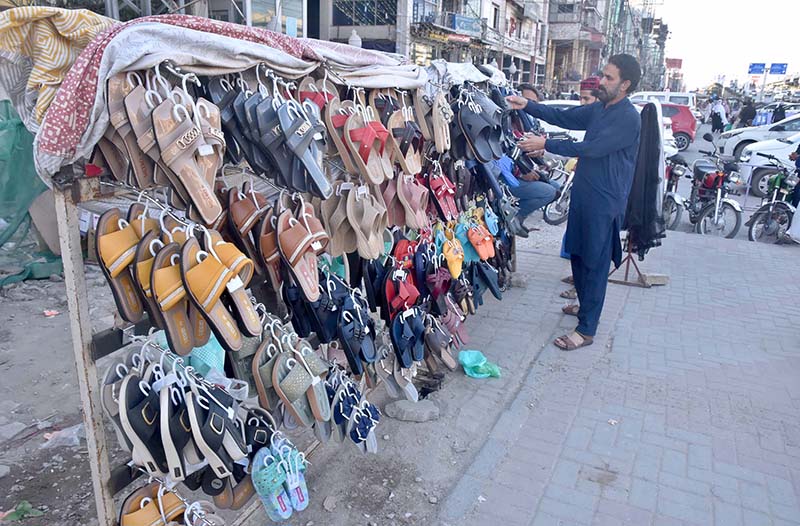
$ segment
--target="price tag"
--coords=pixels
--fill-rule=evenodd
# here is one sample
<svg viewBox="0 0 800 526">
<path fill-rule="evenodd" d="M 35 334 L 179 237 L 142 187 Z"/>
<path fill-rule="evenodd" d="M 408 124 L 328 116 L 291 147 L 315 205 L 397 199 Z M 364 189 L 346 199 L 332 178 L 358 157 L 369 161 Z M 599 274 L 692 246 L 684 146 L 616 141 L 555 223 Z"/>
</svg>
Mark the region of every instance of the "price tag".
<svg viewBox="0 0 800 526">
<path fill-rule="evenodd" d="M 368 188 L 365 186 L 359 186 L 357 190 L 357 195 L 360 197 L 368 194 Z"/>
<path fill-rule="evenodd" d="M 79 220 L 79 226 L 80 232 L 84 234 L 88 232 L 91 218 L 92 215 L 91 212 L 85 210 L 81 210 Z"/>
<path fill-rule="evenodd" d="M 214 150 L 213 146 L 212 146 L 208 144 L 203 144 L 198 147 L 198 151 L 199 155 L 204 157 L 207 156 L 215 154 Z"/>
<path fill-rule="evenodd" d="M 339 187 L 341 191 L 351 190 L 353 189 L 355 185 L 353 183 L 349 182 L 344 182 Z"/>
<path fill-rule="evenodd" d="M 229 281 L 226 287 L 229 292 L 233 293 L 240 289 L 244 287 L 244 283 L 238 275 L 236 277 Z"/>
</svg>

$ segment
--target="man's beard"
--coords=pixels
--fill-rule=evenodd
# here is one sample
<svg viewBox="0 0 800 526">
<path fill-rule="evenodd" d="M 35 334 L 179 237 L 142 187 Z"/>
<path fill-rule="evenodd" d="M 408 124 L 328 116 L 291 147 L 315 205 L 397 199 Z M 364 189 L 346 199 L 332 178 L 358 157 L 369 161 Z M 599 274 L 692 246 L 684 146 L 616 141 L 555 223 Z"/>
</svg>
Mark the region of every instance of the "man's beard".
<svg viewBox="0 0 800 526">
<path fill-rule="evenodd" d="M 601 87 L 596 90 L 596 96 L 601 102 L 606 103 L 612 100 L 618 96 L 619 92 L 618 90 L 610 92 L 606 91 L 606 88 Z"/>
</svg>

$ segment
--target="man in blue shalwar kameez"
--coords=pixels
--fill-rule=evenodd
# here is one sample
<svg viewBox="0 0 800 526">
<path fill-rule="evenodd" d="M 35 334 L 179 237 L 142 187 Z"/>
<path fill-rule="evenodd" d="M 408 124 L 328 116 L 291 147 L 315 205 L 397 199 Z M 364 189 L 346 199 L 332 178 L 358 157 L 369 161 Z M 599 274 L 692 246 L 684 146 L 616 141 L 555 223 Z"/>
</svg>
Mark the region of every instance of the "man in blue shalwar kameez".
<svg viewBox="0 0 800 526">
<path fill-rule="evenodd" d="M 607 287 L 607 279 L 611 260 L 619 267 L 622 255 L 619 233 L 622 224 L 636 164 L 641 123 L 638 112 L 628 99 L 628 95 L 636 89 L 641 76 L 641 69 L 636 59 L 629 54 L 613 55 L 603 70 L 598 93 L 598 102 L 565 110 L 559 110 L 515 96 L 508 97 L 507 101 L 511 109 L 523 109 L 533 116 L 560 127 L 573 130 L 586 130 L 583 142 L 555 140 L 535 136 L 523 139 L 518 145 L 525 151 L 545 150 L 554 154 L 579 158 L 571 195 L 565 247 L 570 256 L 573 276 L 579 304 L 564 306 L 564 313 L 578 317 L 579 323 L 575 331 L 555 339 L 555 345 L 564 350 L 571 350 L 591 344 L 596 333 Z"/>
</svg>

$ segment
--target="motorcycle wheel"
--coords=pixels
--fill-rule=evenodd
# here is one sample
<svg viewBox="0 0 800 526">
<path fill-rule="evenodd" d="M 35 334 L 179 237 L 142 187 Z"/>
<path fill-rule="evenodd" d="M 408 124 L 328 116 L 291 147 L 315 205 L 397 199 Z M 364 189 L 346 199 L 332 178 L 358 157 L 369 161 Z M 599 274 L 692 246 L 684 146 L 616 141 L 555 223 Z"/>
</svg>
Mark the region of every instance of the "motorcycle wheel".
<svg viewBox="0 0 800 526">
<path fill-rule="evenodd" d="M 543 213 L 543 217 L 546 223 L 553 225 L 559 225 L 563 223 L 567 220 L 568 216 L 570 200 L 570 195 L 568 194 L 560 199 L 552 202 L 545 206 Z"/>
<path fill-rule="evenodd" d="M 730 239 L 735 237 L 741 227 L 742 219 L 742 214 L 738 211 L 729 203 L 723 202 L 721 208 L 717 224 L 714 223 L 714 215 L 715 205 L 712 203 L 703 208 L 697 218 L 697 222 L 696 231 L 701 234 L 708 235 L 713 235 Z M 732 224 L 732 228 L 727 228 Z"/>
<path fill-rule="evenodd" d="M 783 203 L 775 203 L 772 213 L 770 214 L 769 210 L 759 211 L 754 214 L 750 221 L 750 226 L 748 232 L 748 237 L 750 241 L 772 244 L 776 243 L 784 237 L 791 223 L 793 214 L 789 208 Z"/>
<path fill-rule="evenodd" d="M 681 217 L 682 217 L 683 207 L 678 204 L 672 196 L 667 196 L 664 200 L 662 208 L 662 216 L 667 230 L 675 230 L 680 223 Z"/>
</svg>

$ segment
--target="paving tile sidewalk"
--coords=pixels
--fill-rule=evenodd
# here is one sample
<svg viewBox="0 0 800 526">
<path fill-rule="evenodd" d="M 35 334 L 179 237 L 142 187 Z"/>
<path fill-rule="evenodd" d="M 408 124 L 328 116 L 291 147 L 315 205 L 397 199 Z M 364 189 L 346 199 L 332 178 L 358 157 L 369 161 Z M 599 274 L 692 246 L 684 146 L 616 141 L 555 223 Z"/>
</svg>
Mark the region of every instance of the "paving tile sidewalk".
<svg viewBox="0 0 800 526">
<path fill-rule="evenodd" d="M 670 285 L 649 290 L 611 285 L 595 345 L 566 354 L 547 344 L 529 369 L 483 445 L 441 505 L 439 524 L 484 525 L 501 521 L 505 525 L 683 525 L 800 525 L 800 285 L 793 277 L 800 252 L 797 247 L 773 246 L 671 233 L 665 245 L 648 256 L 645 268 L 670 275 Z M 550 300 L 523 289 L 521 305 L 500 304 L 498 316 L 524 311 L 524 304 Z M 547 264 L 534 280 L 559 279 L 567 267 Z M 573 327 L 575 322 L 563 317 L 547 341 Z M 530 334 L 521 323 L 514 341 L 541 339 L 542 334 Z M 519 256 L 544 261 L 555 256 L 522 249 Z"/>
</svg>

